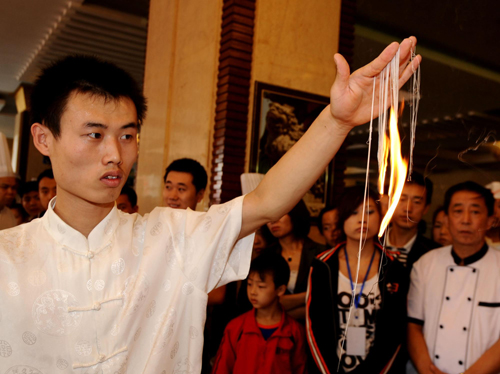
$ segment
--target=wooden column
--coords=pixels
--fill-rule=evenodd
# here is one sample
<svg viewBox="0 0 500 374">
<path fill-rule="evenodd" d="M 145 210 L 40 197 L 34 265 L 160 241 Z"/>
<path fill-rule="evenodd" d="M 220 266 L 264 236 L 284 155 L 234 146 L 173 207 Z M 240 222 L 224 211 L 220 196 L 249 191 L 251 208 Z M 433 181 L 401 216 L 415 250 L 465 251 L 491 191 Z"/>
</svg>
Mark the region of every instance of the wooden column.
<svg viewBox="0 0 500 374">
<path fill-rule="evenodd" d="M 255 0 L 224 0 L 223 10 L 218 73 L 216 107 L 210 188 L 210 203 L 215 204 L 225 202 L 241 194 L 240 176 L 245 170 L 246 141 L 252 56 L 255 10 Z"/>
</svg>

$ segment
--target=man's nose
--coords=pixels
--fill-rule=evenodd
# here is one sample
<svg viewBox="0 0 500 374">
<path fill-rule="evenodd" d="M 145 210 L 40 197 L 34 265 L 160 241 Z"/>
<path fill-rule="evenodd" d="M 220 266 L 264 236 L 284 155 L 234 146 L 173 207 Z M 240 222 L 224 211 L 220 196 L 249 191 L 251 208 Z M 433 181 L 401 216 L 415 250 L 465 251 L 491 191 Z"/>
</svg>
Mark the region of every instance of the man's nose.
<svg viewBox="0 0 500 374">
<path fill-rule="evenodd" d="M 105 143 L 105 154 L 103 162 L 104 164 L 108 164 L 110 163 L 118 165 L 122 163 L 121 154 L 121 146 L 118 139 L 117 139 L 113 137 L 109 137 Z"/>
</svg>

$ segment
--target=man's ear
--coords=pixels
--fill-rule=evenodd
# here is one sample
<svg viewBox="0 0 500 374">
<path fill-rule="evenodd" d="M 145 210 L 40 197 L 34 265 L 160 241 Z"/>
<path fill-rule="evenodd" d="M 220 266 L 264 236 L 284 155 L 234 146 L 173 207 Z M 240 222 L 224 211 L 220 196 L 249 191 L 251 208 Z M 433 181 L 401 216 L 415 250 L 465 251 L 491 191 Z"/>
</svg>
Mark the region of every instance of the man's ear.
<svg viewBox="0 0 500 374">
<path fill-rule="evenodd" d="M 51 131 L 46 126 L 39 123 L 34 123 L 31 127 L 31 132 L 33 139 L 34 144 L 37 149 L 42 155 L 46 156 L 50 156 L 49 145 L 53 138 Z"/>
<path fill-rule="evenodd" d="M 283 285 L 279 286 L 276 290 L 278 296 L 280 297 L 284 295 L 286 291 L 286 285 Z"/>
<path fill-rule="evenodd" d="M 202 189 L 198 191 L 196 195 L 197 195 L 197 203 L 201 202 L 202 198 L 203 199 L 205 191 L 205 189 Z"/>
<path fill-rule="evenodd" d="M 491 215 L 493 216 L 489 216 L 487 222 L 487 230 L 490 230 L 493 226 L 494 228 L 494 224 L 495 224 L 497 219 L 495 215 Z"/>
</svg>

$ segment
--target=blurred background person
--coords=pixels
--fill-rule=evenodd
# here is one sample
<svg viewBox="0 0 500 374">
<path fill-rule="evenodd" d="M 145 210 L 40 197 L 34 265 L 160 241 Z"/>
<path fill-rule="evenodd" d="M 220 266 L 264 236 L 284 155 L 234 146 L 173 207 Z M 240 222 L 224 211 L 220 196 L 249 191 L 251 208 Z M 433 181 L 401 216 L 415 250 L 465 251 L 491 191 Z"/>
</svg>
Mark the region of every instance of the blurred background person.
<svg viewBox="0 0 500 374">
<path fill-rule="evenodd" d="M 48 205 L 51 199 L 56 196 L 57 190 L 57 185 L 53 173 L 52 169 L 48 169 L 39 174 L 37 179 L 39 192 L 39 197 L 43 210 L 40 214 L 41 218 L 45 212 L 48 208 Z"/>
<path fill-rule="evenodd" d="M 448 225 L 448 221 L 446 213 L 443 206 L 437 208 L 433 215 L 432 236 L 433 241 L 443 246 L 451 245 L 452 239 L 449 230 Z"/>
<path fill-rule="evenodd" d="M 139 208 L 137 205 L 137 195 L 134 189 L 129 186 L 125 185 L 122 189 L 120 194 L 116 201 L 117 208 L 122 211 L 130 214 L 137 213 Z"/>
<path fill-rule="evenodd" d="M 311 224 L 310 214 L 305 203 L 301 200 L 290 212 L 282 217 L 277 221 L 268 223 L 267 225 L 272 235 L 278 239 L 277 243 L 265 251 L 274 251 L 284 257 L 290 268 L 290 279 L 287 286 L 287 294 L 281 297 L 281 302 L 286 312 L 296 319 L 303 322 L 305 315 L 305 300 L 307 285 L 307 281 L 311 264 L 315 257 L 326 249 L 324 246 L 311 240 L 308 236 Z"/>
<path fill-rule="evenodd" d="M 328 248 L 334 248 L 338 244 L 341 232 L 337 225 L 338 221 L 338 209 L 333 206 L 328 206 L 322 209 L 318 217 L 318 221 L 319 223 L 318 227 L 320 232 L 324 237 Z"/>
<path fill-rule="evenodd" d="M 487 188 L 491 191 L 495 199 L 494 210 L 494 220 L 491 228 L 487 231 L 486 236 L 486 243 L 490 246 L 496 249 L 500 250 L 500 182 L 495 181 L 485 186 Z"/>
<path fill-rule="evenodd" d="M 19 225 L 28 222 L 29 217 L 27 212 L 24 209 L 22 205 L 18 203 L 14 203 L 10 208 L 10 209 L 14 216 L 16 220 L 16 225 Z"/>
<path fill-rule="evenodd" d="M 35 218 L 37 218 L 44 209 L 43 208 L 40 201 L 39 194 L 38 183 L 35 181 L 30 181 L 21 185 L 19 189 L 19 195 L 21 199 L 21 204 L 25 211 L 28 215 L 28 220 L 25 222 L 28 222 Z"/>
</svg>

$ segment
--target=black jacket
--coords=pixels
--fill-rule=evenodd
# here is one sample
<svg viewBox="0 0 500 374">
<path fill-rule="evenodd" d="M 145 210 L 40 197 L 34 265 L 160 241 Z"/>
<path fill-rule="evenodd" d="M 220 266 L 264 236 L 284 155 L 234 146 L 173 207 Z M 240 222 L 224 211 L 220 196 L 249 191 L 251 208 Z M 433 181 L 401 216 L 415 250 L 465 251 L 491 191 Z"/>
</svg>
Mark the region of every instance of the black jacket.
<svg viewBox="0 0 500 374">
<path fill-rule="evenodd" d="M 440 247 L 441 245 L 426 237 L 418 233 L 416 239 L 408 255 L 406 266 L 408 273 L 411 272 L 414 263 L 423 255 L 433 249 Z"/>
<path fill-rule="evenodd" d="M 337 351 L 340 321 L 337 303 L 339 262 L 338 257 L 338 250 L 346 244 L 342 243 L 336 247 L 323 253 L 313 261 L 309 277 L 306 304 L 306 325 L 308 344 L 320 373 L 336 373 L 339 362 Z M 375 339 L 373 345 L 365 359 L 351 374 L 368 373 L 404 373 L 405 369 L 401 367 L 394 367 L 393 362 L 399 351 L 405 335 L 406 323 L 406 298 L 408 286 L 408 279 L 404 267 L 397 261 L 388 255 L 382 257 L 382 262 L 379 285 L 381 297 L 381 304 L 375 318 Z M 376 244 L 376 248 L 380 251 L 384 251 L 382 247 Z M 339 371 L 343 373 L 341 366 Z"/>
</svg>

